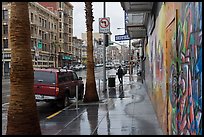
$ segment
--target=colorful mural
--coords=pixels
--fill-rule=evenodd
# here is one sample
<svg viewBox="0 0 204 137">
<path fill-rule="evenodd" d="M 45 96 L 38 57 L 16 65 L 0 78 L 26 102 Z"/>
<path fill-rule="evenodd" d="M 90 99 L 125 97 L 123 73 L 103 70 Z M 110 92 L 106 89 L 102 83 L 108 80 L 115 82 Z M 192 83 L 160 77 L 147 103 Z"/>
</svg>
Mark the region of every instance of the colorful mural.
<svg viewBox="0 0 204 137">
<path fill-rule="evenodd" d="M 151 36 L 149 36 L 149 46 L 148 50 L 149 56 L 149 70 L 147 69 L 149 75 L 153 75 L 153 86 L 147 85 L 148 87 L 152 87 L 153 93 L 151 98 L 152 98 L 159 119 L 168 120 L 167 124 L 170 129 L 168 130 L 169 134 L 190 135 L 202 135 L 202 67 L 202 2 L 179 2 L 172 4 L 172 3 L 168 5 L 168 3 L 163 4 L 156 19 L 155 28 Z M 175 29 L 171 38 L 171 49 L 166 44 L 165 31 L 170 23 L 164 20 L 168 20 L 168 16 L 164 14 L 167 9 L 172 11 L 172 9 L 178 9 L 178 17 L 175 21 L 177 24 L 177 28 L 175 24 Z M 160 104 L 165 101 L 166 98 L 168 103 L 166 105 L 168 111 L 161 111 L 157 108 L 163 108 L 164 104 Z M 157 88 L 164 85 L 163 82 L 169 82 L 167 87 Z M 177 15 L 173 12 L 168 12 L 171 17 Z M 160 123 L 165 131 L 164 123 L 160 122 Z M 162 114 L 162 118 L 160 117 Z"/>
<path fill-rule="evenodd" d="M 178 55 L 178 65 L 176 68 L 174 63 L 171 67 L 171 76 L 170 80 L 171 82 L 170 95 L 169 95 L 172 107 L 172 124 L 171 128 L 172 134 L 191 135 L 195 135 L 202 134 L 202 123 L 201 125 L 202 117 L 202 24 L 202 3 L 193 3 L 193 2 L 186 5 L 185 9 L 179 9 L 181 10 L 178 22 L 178 27 L 177 29 L 178 33 L 177 37 Z M 178 70 L 175 69 L 178 68 Z"/>
</svg>

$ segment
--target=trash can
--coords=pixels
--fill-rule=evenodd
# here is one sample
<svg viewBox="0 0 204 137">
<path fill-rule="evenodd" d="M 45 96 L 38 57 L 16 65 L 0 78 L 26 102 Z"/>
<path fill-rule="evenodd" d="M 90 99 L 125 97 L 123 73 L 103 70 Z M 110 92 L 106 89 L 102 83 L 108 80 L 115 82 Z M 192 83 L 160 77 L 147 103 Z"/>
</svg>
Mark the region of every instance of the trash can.
<svg viewBox="0 0 204 137">
<path fill-rule="evenodd" d="M 109 75 L 108 80 L 108 87 L 115 87 L 115 77 L 117 76 L 113 75 Z"/>
</svg>

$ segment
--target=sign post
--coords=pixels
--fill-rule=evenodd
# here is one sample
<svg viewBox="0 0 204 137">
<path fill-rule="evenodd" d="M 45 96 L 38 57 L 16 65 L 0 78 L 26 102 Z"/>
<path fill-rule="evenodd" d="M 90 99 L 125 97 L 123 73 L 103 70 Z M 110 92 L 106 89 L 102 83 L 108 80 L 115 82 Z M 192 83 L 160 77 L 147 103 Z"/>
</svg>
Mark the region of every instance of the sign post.
<svg viewBox="0 0 204 137">
<path fill-rule="evenodd" d="M 103 9 L 104 13 L 104 17 L 103 18 L 99 18 L 99 33 L 103 33 L 103 47 L 104 45 L 103 50 L 103 91 L 106 91 L 106 49 L 105 42 L 107 33 L 110 33 L 110 19 L 108 16 L 106 19 L 106 11 L 105 13 L 106 7 L 105 2 L 103 3 L 104 5 Z"/>
</svg>

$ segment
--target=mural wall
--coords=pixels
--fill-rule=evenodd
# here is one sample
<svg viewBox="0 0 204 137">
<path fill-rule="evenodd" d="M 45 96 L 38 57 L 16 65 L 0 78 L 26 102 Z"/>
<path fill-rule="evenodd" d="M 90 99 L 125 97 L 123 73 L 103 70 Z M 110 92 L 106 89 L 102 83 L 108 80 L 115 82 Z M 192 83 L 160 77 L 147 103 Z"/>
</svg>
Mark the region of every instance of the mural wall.
<svg viewBox="0 0 204 137">
<path fill-rule="evenodd" d="M 145 53 L 148 53 L 150 70 L 145 70 L 153 72 L 153 77 L 154 81 L 153 86 L 147 82 L 149 89 L 152 89 L 151 97 L 159 119 L 162 126 L 166 128 L 164 120 L 167 120 L 170 129 L 168 130 L 169 134 L 188 134 L 195 135 L 202 134 L 202 67 L 202 2 L 191 2 L 181 3 L 179 2 L 174 4 L 174 10 L 178 9 L 178 18 L 175 18 L 176 23 L 174 35 L 172 35 L 172 47 L 177 47 L 173 49 L 167 49 L 165 42 L 166 38 L 164 38 L 166 32 L 166 28 L 162 25 L 168 25 L 167 22 L 162 22 L 169 16 L 165 16 L 161 15 L 167 10 L 168 4 L 163 4 L 161 9 L 159 15 L 156 20 L 156 26 L 153 35 L 149 36 L 148 50 L 150 50 Z M 172 57 L 168 58 L 168 50 L 172 50 Z M 160 84 L 164 82 L 168 82 L 169 88 Z M 166 107 L 163 112 L 159 111 L 159 104 L 162 108 Z M 171 117 L 167 117 L 167 108 L 170 112 Z M 167 104 L 161 106 L 160 102 L 164 102 Z M 149 78 L 152 73 L 146 73 Z M 168 64 L 170 60 L 170 66 Z M 166 113 L 163 115 L 160 113 Z"/>
</svg>

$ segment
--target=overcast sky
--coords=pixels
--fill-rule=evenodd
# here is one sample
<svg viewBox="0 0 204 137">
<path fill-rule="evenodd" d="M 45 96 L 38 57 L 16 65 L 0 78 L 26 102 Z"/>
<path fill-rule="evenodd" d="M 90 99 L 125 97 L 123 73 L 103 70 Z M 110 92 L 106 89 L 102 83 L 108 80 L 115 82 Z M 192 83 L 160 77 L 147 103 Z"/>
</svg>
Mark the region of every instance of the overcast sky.
<svg viewBox="0 0 204 137">
<path fill-rule="evenodd" d="M 124 12 L 121 6 L 120 2 L 106 2 L 106 17 L 110 17 L 110 30 L 112 34 L 112 41 L 115 41 L 115 35 L 123 35 L 124 33 L 124 29 L 117 30 L 119 29 L 116 28 L 124 28 Z M 85 33 L 86 32 L 85 17 L 85 6 L 84 2 L 72 2 L 70 3 L 74 6 L 73 9 L 73 36 L 77 36 L 77 38 L 81 38 L 81 33 Z M 103 6 L 103 2 L 93 2 L 93 14 L 95 22 L 94 20 L 93 24 L 93 32 L 99 32 L 99 18 L 103 18 L 104 17 Z"/>
</svg>

